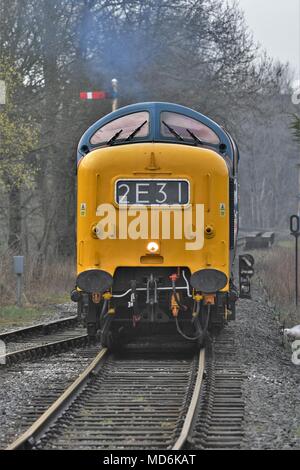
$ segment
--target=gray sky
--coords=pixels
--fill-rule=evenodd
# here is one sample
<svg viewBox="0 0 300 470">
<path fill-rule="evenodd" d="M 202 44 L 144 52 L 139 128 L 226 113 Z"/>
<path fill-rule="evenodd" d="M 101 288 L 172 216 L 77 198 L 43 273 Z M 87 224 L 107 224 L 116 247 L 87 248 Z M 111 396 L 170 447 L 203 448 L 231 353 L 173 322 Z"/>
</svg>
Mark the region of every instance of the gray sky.
<svg viewBox="0 0 300 470">
<path fill-rule="evenodd" d="M 289 61 L 300 79 L 300 0 L 238 0 L 241 8 L 245 13 L 245 17 L 249 27 L 253 31 L 254 37 L 268 53 L 272 57 L 280 59 L 283 63 Z"/>
</svg>

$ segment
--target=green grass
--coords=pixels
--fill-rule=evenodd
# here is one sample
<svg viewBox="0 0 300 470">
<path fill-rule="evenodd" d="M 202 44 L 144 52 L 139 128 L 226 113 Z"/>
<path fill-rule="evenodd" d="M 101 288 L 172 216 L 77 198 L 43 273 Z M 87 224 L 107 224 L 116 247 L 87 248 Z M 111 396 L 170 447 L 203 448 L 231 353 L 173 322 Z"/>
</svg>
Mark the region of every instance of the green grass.
<svg viewBox="0 0 300 470">
<path fill-rule="evenodd" d="M 48 293 L 40 298 L 36 298 L 36 302 L 32 303 L 24 300 L 26 306 L 19 308 L 15 305 L 9 305 L 8 301 L 5 306 L 0 306 L 0 329 L 9 327 L 13 328 L 19 326 L 23 326 L 31 325 L 33 321 L 44 321 L 45 315 L 50 317 L 53 310 L 54 312 L 56 305 L 70 302 L 70 295 L 69 291 L 64 293 Z"/>
<path fill-rule="evenodd" d="M 289 240 L 281 240 L 277 242 L 276 246 L 284 248 L 290 248 L 294 247 L 295 243 L 293 239 Z"/>
<path fill-rule="evenodd" d="M 4 307 L 0 307 L 0 328 L 10 326 L 17 326 L 21 324 L 31 323 L 33 320 L 37 320 L 44 312 L 37 308 L 33 307 L 23 308 L 19 308 L 16 306 L 6 306 Z"/>
<path fill-rule="evenodd" d="M 50 306 L 56 304 L 62 304 L 70 302 L 70 291 L 69 291 L 65 293 L 57 293 L 59 294 L 53 293 L 47 294 L 42 298 L 39 299 L 39 304 L 45 306 L 45 305 Z"/>
</svg>

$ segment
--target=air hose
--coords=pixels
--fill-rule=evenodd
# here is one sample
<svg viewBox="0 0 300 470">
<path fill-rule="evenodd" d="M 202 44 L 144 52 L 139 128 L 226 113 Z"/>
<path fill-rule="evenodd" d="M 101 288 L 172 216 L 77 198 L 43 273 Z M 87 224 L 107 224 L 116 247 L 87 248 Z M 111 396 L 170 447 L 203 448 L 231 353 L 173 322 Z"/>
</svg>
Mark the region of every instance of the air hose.
<svg viewBox="0 0 300 470">
<path fill-rule="evenodd" d="M 201 338 L 203 335 L 203 331 L 201 331 L 198 335 L 194 337 L 190 337 L 185 334 L 181 329 L 179 324 L 178 317 L 176 317 L 176 327 L 179 334 L 184 338 L 189 341 L 194 341 Z"/>
<path fill-rule="evenodd" d="M 210 310 L 211 306 L 209 303 L 208 308 L 208 309 L 205 327 L 203 330 L 200 324 L 198 316 L 200 312 L 200 302 L 197 303 L 197 308 L 196 313 L 198 314 L 194 321 L 195 327 L 198 332 L 198 334 L 194 337 L 187 336 L 182 330 L 180 327 L 178 318 L 177 316 L 175 320 L 176 322 L 176 327 L 179 334 L 187 340 L 190 341 L 194 341 L 203 338 L 206 333 L 207 333 L 210 315 Z"/>
</svg>

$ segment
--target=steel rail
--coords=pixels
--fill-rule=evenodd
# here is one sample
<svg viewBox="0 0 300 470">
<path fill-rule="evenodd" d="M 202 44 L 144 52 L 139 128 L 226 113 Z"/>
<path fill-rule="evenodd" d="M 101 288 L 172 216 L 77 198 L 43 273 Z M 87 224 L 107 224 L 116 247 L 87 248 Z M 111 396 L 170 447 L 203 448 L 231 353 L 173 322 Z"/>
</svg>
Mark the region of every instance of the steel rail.
<svg viewBox="0 0 300 470">
<path fill-rule="evenodd" d="M 190 404 L 184 423 L 181 433 L 179 437 L 176 442 L 172 448 L 172 450 L 181 450 L 187 441 L 193 426 L 193 424 L 197 410 L 197 406 L 199 402 L 201 388 L 203 380 L 205 365 L 205 349 L 202 349 L 199 354 L 199 361 L 198 365 L 197 378 L 192 397 Z"/>
<path fill-rule="evenodd" d="M 53 341 L 48 343 L 32 347 L 14 351 L 0 356 L 0 364 L 4 365 L 9 365 L 21 360 L 34 357 L 35 358 L 41 356 L 46 355 L 53 352 L 57 352 L 59 348 L 64 352 L 66 347 L 71 347 L 80 346 L 88 342 L 88 334 L 79 335 L 57 341 Z"/>
<path fill-rule="evenodd" d="M 242 448 L 244 433 L 245 404 L 243 392 L 243 383 L 247 376 L 246 372 L 237 359 L 235 341 L 230 331 L 224 331 L 220 337 L 212 342 L 211 349 L 207 351 L 206 366 L 205 394 L 201 394 L 201 404 L 198 408 L 197 418 L 189 438 L 189 448 L 216 450 L 237 450 Z"/>
<path fill-rule="evenodd" d="M 98 368 L 102 366 L 102 361 L 109 351 L 106 349 L 102 349 L 93 361 L 85 370 L 48 409 L 29 429 L 5 449 L 8 450 L 20 450 L 31 449 L 39 439 L 43 435 L 47 432 L 53 421 L 57 419 L 75 399 L 87 383 L 90 377 L 97 372 Z"/>
<path fill-rule="evenodd" d="M 132 356 L 124 357 L 107 356 L 107 350 L 102 351 L 88 368 L 38 420 L 22 436 L 9 446 L 7 450 L 27 449 L 29 448 L 60 449 L 80 448 L 89 449 L 93 446 L 98 448 L 131 449 L 164 449 L 181 450 L 186 448 L 203 449 L 225 449 L 240 448 L 243 436 L 244 405 L 241 387 L 245 376 L 241 368 L 236 362 L 234 354 L 234 341 L 229 333 L 212 343 L 211 348 L 201 350 L 188 366 L 185 360 L 176 364 L 167 358 L 153 362 L 141 355 L 132 360 Z M 104 401 L 108 393 L 111 393 L 109 404 Z M 206 374 L 205 385 L 203 381 L 205 368 Z M 186 382 L 188 370 L 190 376 Z M 97 409 L 101 403 L 101 410 Z"/>
<path fill-rule="evenodd" d="M 85 447 L 89 445 L 89 441 L 94 439 L 102 449 L 113 437 L 117 438 L 116 447 L 133 448 L 135 444 L 139 447 L 148 445 L 150 440 L 152 446 L 159 442 L 159 447 L 175 450 L 182 449 L 189 441 L 197 414 L 200 394 L 205 364 L 205 351 L 201 350 L 198 357 L 193 360 L 185 370 L 184 362 L 180 361 L 176 367 L 171 365 L 174 376 L 160 372 L 168 367 L 168 360 L 161 360 L 153 365 L 152 361 L 144 364 L 140 358 L 135 368 L 132 359 L 128 361 L 108 357 L 108 349 L 103 349 L 88 367 L 38 419 L 34 424 L 9 446 L 6 450 L 17 450 L 37 448 L 44 442 L 42 446 L 47 448 L 47 434 L 55 448 L 64 448 L 69 445 L 67 438 L 60 434 L 59 428 L 65 430 L 67 424 L 78 431 L 77 439 L 81 446 L 86 439 Z M 91 408 L 95 409 L 106 389 L 111 387 L 115 399 L 118 393 L 116 386 L 119 380 L 124 393 L 122 405 L 116 407 L 112 410 L 104 408 L 99 415 L 91 413 Z M 176 384 L 184 390 L 185 377 L 189 369 L 189 379 L 186 384 L 187 387 L 181 398 L 186 402 L 186 410 L 180 406 L 180 396 L 175 397 L 171 401 L 167 396 L 161 401 L 155 402 L 161 399 L 161 388 L 171 387 L 172 391 L 177 390 Z M 126 381 L 132 372 L 135 376 L 137 369 L 141 374 L 141 379 L 135 379 L 136 394 L 138 399 L 134 401 L 129 398 L 131 387 Z M 124 417 L 121 410 L 126 406 L 130 408 L 124 414 L 132 413 L 132 418 L 136 425 L 129 428 L 129 436 L 124 430 Z M 82 415 L 75 412 L 73 406 L 77 407 L 80 399 L 81 406 L 88 411 L 87 418 L 85 422 L 82 437 L 80 431 L 83 421 Z M 147 407 L 157 410 L 156 419 L 149 417 L 149 410 L 141 409 L 139 396 L 146 397 Z M 174 421 L 174 430 L 163 428 L 160 421 L 167 418 L 166 423 Z M 149 375 L 153 377 L 153 372 L 158 370 L 158 376 L 157 385 L 149 383 Z M 109 424 L 106 429 L 103 423 L 112 414 L 114 422 Z M 149 394 L 142 395 L 145 384 Z M 89 425 L 90 429 L 88 436 L 84 435 Z M 92 393 L 93 398 L 92 403 L 88 395 Z M 144 421 L 139 420 L 143 416 L 146 424 L 141 425 Z M 72 418 L 69 422 L 68 409 Z M 96 421 L 100 425 L 95 428 Z M 103 373 L 99 374 L 100 369 Z"/>
<path fill-rule="evenodd" d="M 77 316 L 72 316 L 61 319 L 49 322 L 46 322 L 17 329 L 8 331 L 6 332 L 0 333 L 0 340 L 5 341 L 10 341 L 18 337 L 21 337 L 41 332 L 46 335 L 48 332 L 57 327 L 65 326 L 66 327 L 71 326 L 79 321 Z"/>
</svg>

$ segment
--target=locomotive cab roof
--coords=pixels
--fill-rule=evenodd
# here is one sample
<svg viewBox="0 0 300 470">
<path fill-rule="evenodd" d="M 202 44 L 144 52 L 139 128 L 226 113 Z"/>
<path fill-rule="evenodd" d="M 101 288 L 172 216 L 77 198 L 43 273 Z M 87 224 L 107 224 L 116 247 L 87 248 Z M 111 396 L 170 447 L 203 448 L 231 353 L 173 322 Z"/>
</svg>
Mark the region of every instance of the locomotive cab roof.
<svg viewBox="0 0 300 470">
<path fill-rule="evenodd" d="M 160 102 L 148 102 L 135 104 L 124 107 L 103 117 L 90 127 L 81 138 L 78 148 L 78 161 L 92 151 L 98 148 L 136 143 L 155 142 L 172 143 L 209 148 L 216 151 L 223 157 L 230 161 L 236 171 L 239 156 L 236 144 L 232 137 L 218 124 L 206 116 L 189 108 L 176 104 Z"/>
</svg>

